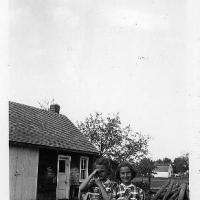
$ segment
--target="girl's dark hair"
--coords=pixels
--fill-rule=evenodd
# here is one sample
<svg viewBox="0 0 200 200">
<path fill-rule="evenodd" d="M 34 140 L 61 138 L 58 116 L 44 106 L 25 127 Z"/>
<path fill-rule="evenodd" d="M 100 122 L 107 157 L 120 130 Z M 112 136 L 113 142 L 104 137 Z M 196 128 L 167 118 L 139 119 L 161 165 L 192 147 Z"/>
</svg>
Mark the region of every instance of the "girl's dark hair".
<svg viewBox="0 0 200 200">
<path fill-rule="evenodd" d="M 131 179 L 135 178 L 136 174 L 136 172 L 133 167 L 129 162 L 125 161 L 123 162 L 121 162 L 118 166 L 116 170 L 116 179 L 119 181 L 121 181 L 120 176 L 120 168 L 123 167 L 128 167 L 131 171 Z"/>
<path fill-rule="evenodd" d="M 102 158 L 98 158 L 95 162 L 93 166 L 94 170 L 96 167 L 96 165 L 104 165 L 106 168 L 109 174 L 110 172 L 111 174 L 111 162 L 109 158 L 100 157 Z"/>
</svg>

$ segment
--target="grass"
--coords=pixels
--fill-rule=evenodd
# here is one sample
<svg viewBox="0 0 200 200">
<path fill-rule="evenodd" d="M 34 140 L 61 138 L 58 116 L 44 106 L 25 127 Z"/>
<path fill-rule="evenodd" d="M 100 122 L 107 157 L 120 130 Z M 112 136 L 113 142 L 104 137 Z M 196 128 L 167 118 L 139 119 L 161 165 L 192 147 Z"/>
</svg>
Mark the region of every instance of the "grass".
<svg viewBox="0 0 200 200">
<path fill-rule="evenodd" d="M 176 181 L 174 182 L 176 183 L 180 183 L 178 184 L 185 183 L 189 183 L 189 178 L 187 177 L 174 177 L 170 178 L 151 178 L 151 189 L 158 189 L 162 187 L 169 179 L 172 180 Z M 134 182 L 141 182 L 142 180 L 142 178 L 140 177 L 136 177 L 134 180 Z M 148 184 L 148 178 L 143 178 L 143 182 L 147 182 Z"/>
<path fill-rule="evenodd" d="M 141 185 L 139 184 L 138 187 L 141 187 L 145 192 L 146 196 L 146 200 L 151 200 L 152 194 L 154 194 L 164 185 L 165 185 L 166 182 L 170 180 L 174 180 L 175 183 L 179 183 L 179 185 L 183 183 L 189 183 L 189 178 L 187 177 L 180 177 L 164 178 L 151 178 L 151 189 L 149 190 L 148 186 L 148 182 L 148 178 L 146 178 L 136 177 L 135 179 L 134 177 L 134 182 L 141 183 L 143 179 L 143 183 L 147 183 L 147 184 L 144 184 L 147 185 L 147 187 L 145 186 L 143 189 L 142 185 L 144 186 L 143 184 Z"/>
</svg>

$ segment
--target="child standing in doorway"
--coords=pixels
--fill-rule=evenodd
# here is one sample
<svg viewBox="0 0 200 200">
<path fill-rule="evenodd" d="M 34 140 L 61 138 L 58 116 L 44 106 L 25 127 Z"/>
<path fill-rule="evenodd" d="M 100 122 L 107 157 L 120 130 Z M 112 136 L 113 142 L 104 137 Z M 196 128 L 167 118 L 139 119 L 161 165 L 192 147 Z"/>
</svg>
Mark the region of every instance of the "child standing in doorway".
<svg viewBox="0 0 200 200">
<path fill-rule="evenodd" d="M 111 167 L 110 160 L 106 158 L 100 158 L 96 160 L 94 166 L 95 169 L 94 170 L 79 187 L 79 199 L 88 200 L 110 200 L 111 198 L 111 194 L 113 193 L 112 189 L 113 189 L 115 183 L 111 181 L 110 182 L 109 175 L 111 171 Z"/>
<path fill-rule="evenodd" d="M 130 163 L 125 161 L 119 164 L 116 171 L 116 179 L 118 180 L 118 184 L 114 191 L 112 199 L 119 200 L 145 200 L 145 194 L 143 190 L 135 186 L 132 181 L 135 177 L 136 176 L 136 172 L 135 171 Z"/>
</svg>

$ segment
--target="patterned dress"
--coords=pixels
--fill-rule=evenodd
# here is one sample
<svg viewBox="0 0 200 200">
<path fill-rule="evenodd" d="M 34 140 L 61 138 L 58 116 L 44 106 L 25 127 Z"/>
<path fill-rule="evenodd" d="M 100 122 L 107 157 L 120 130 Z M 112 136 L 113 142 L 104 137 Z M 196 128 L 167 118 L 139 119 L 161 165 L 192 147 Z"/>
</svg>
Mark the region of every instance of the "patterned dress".
<svg viewBox="0 0 200 200">
<path fill-rule="evenodd" d="M 112 200 L 123 200 L 125 198 L 128 200 L 145 200 L 145 194 L 143 190 L 138 187 L 136 187 L 132 182 L 131 184 L 127 186 L 122 183 L 121 183 L 119 184 L 115 187 L 112 198 Z"/>
<path fill-rule="evenodd" d="M 85 200 L 103 200 L 103 199 L 100 189 L 95 183 L 93 180 L 91 181 L 90 181 L 86 190 L 84 192 L 83 190 L 82 199 Z M 116 188 L 117 184 L 116 183 L 111 181 L 108 178 L 106 181 L 102 182 L 102 184 L 104 187 L 108 195 L 111 197 L 114 192 L 114 190 L 112 189 Z"/>
</svg>

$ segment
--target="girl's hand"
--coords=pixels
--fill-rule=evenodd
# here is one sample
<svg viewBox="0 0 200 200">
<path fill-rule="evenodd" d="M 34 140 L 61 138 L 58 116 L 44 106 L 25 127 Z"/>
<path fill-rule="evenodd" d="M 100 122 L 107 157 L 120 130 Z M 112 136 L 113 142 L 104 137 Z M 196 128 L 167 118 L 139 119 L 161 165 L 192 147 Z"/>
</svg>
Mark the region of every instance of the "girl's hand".
<svg viewBox="0 0 200 200">
<path fill-rule="evenodd" d="M 91 181 L 95 181 L 95 178 L 98 178 L 98 175 L 99 169 L 95 169 L 90 175 L 90 177 Z"/>
<path fill-rule="evenodd" d="M 100 186 L 101 184 L 101 182 L 99 178 L 98 177 L 94 177 L 94 180 L 97 186 Z"/>
<path fill-rule="evenodd" d="M 98 177 L 98 173 L 100 170 L 99 169 L 95 169 L 92 173 L 92 177 Z"/>
</svg>

